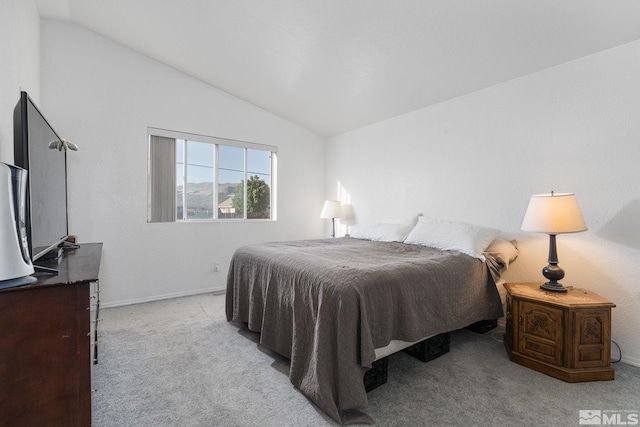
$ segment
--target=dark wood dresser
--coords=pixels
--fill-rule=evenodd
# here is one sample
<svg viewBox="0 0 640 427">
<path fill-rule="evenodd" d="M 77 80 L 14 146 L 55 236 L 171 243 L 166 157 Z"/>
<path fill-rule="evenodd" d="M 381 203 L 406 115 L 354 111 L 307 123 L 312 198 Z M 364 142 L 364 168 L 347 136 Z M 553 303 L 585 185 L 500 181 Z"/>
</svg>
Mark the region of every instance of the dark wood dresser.
<svg viewBox="0 0 640 427">
<path fill-rule="evenodd" d="M 615 305 L 601 296 L 584 289 L 574 288 L 565 293 L 548 292 L 540 289 L 540 283 L 506 283 L 507 297 L 506 330 L 504 338 L 504 344 L 512 361 L 568 382 L 576 382 L 614 379 L 614 370 L 610 363 L 611 321 L 611 310 Z"/>
<path fill-rule="evenodd" d="M 39 275 L 37 282 L 30 285 L 0 290 L 0 426 L 89 426 L 91 422 L 91 366 L 97 355 L 97 341 L 97 330 L 90 325 L 96 321 L 100 297 L 96 294 L 102 249 L 102 243 L 89 243 L 72 250 L 67 250 L 59 260 L 38 264 L 59 270 L 59 275 Z"/>
</svg>

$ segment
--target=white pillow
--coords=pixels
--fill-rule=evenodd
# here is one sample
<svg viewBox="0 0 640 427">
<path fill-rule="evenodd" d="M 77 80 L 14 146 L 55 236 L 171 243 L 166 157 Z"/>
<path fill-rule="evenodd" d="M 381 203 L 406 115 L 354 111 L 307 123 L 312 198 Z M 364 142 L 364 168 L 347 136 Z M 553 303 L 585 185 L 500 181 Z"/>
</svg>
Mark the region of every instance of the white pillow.
<svg viewBox="0 0 640 427">
<path fill-rule="evenodd" d="M 402 242 L 406 239 L 413 227 L 413 225 L 385 223 L 380 223 L 362 227 L 359 227 L 350 234 L 352 238 L 364 239 L 376 241 L 393 242 L 391 241 Z"/>
<path fill-rule="evenodd" d="M 453 222 L 434 219 L 424 217 L 420 217 L 416 225 L 405 240 L 404 243 L 417 244 L 444 250 L 451 250 L 460 252 L 485 261 L 483 252 L 498 234 L 499 230 L 475 225 L 462 222 Z"/>
</svg>

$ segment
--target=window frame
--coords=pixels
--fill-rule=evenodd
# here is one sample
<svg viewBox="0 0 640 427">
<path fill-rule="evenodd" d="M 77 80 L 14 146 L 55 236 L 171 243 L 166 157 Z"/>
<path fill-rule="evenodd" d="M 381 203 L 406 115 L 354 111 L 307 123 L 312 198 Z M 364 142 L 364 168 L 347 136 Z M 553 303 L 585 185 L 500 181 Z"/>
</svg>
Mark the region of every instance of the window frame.
<svg viewBox="0 0 640 427">
<path fill-rule="evenodd" d="M 251 142 L 184 132 L 175 131 L 159 128 L 147 127 L 147 136 L 148 149 L 147 156 L 148 169 L 147 208 L 147 222 L 151 223 L 160 222 L 190 223 L 205 222 L 244 222 L 277 221 L 277 192 L 276 188 L 277 174 L 277 159 L 278 147 L 274 145 L 262 144 Z M 173 221 L 152 221 L 152 173 L 152 140 L 153 136 L 172 139 L 174 143 L 174 152 L 177 151 L 177 140 L 183 140 L 183 169 L 182 174 L 183 196 L 183 214 L 182 219 L 178 219 L 177 206 L 177 176 L 178 170 L 176 157 L 173 164 L 174 192 L 176 202 Z M 201 143 L 208 143 L 213 145 L 214 188 L 213 195 L 213 218 L 188 218 L 187 212 L 185 208 L 187 195 L 186 188 L 186 182 L 188 178 L 186 171 L 188 166 L 187 147 L 189 141 Z M 219 184 L 219 145 L 243 148 L 243 184 L 243 218 L 218 218 L 219 197 L 217 189 Z M 247 210 L 247 183 L 251 175 L 247 169 L 247 151 L 251 149 L 270 153 L 270 166 L 269 201 L 270 205 L 269 218 L 249 218 Z"/>
</svg>

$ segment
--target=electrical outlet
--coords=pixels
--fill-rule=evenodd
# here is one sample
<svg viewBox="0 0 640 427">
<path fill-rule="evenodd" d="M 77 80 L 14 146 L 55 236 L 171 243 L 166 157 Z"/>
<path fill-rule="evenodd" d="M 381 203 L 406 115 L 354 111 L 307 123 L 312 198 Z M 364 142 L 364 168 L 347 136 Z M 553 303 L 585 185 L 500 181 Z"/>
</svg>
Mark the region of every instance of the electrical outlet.
<svg viewBox="0 0 640 427">
<path fill-rule="evenodd" d="M 220 272 L 220 264 L 217 262 L 215 262 L 214 265 L 214 271 L 216 272 Z"/>
</svg>

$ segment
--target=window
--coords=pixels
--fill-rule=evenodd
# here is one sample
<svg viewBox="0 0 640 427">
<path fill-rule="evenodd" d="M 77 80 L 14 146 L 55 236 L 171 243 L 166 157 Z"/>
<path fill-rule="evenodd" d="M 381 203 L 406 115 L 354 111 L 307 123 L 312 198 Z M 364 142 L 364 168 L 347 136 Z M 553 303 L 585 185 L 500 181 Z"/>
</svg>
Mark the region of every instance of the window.
<svg viewBox="0 0 640 427">
<path fill-rule="evenodd" d="M 240 141 L 149 128 L 148 189 L 148 222 L 196 221 L 201 220 L 275 219 L 275 171 L 277 147 Z"/>
</svg>

